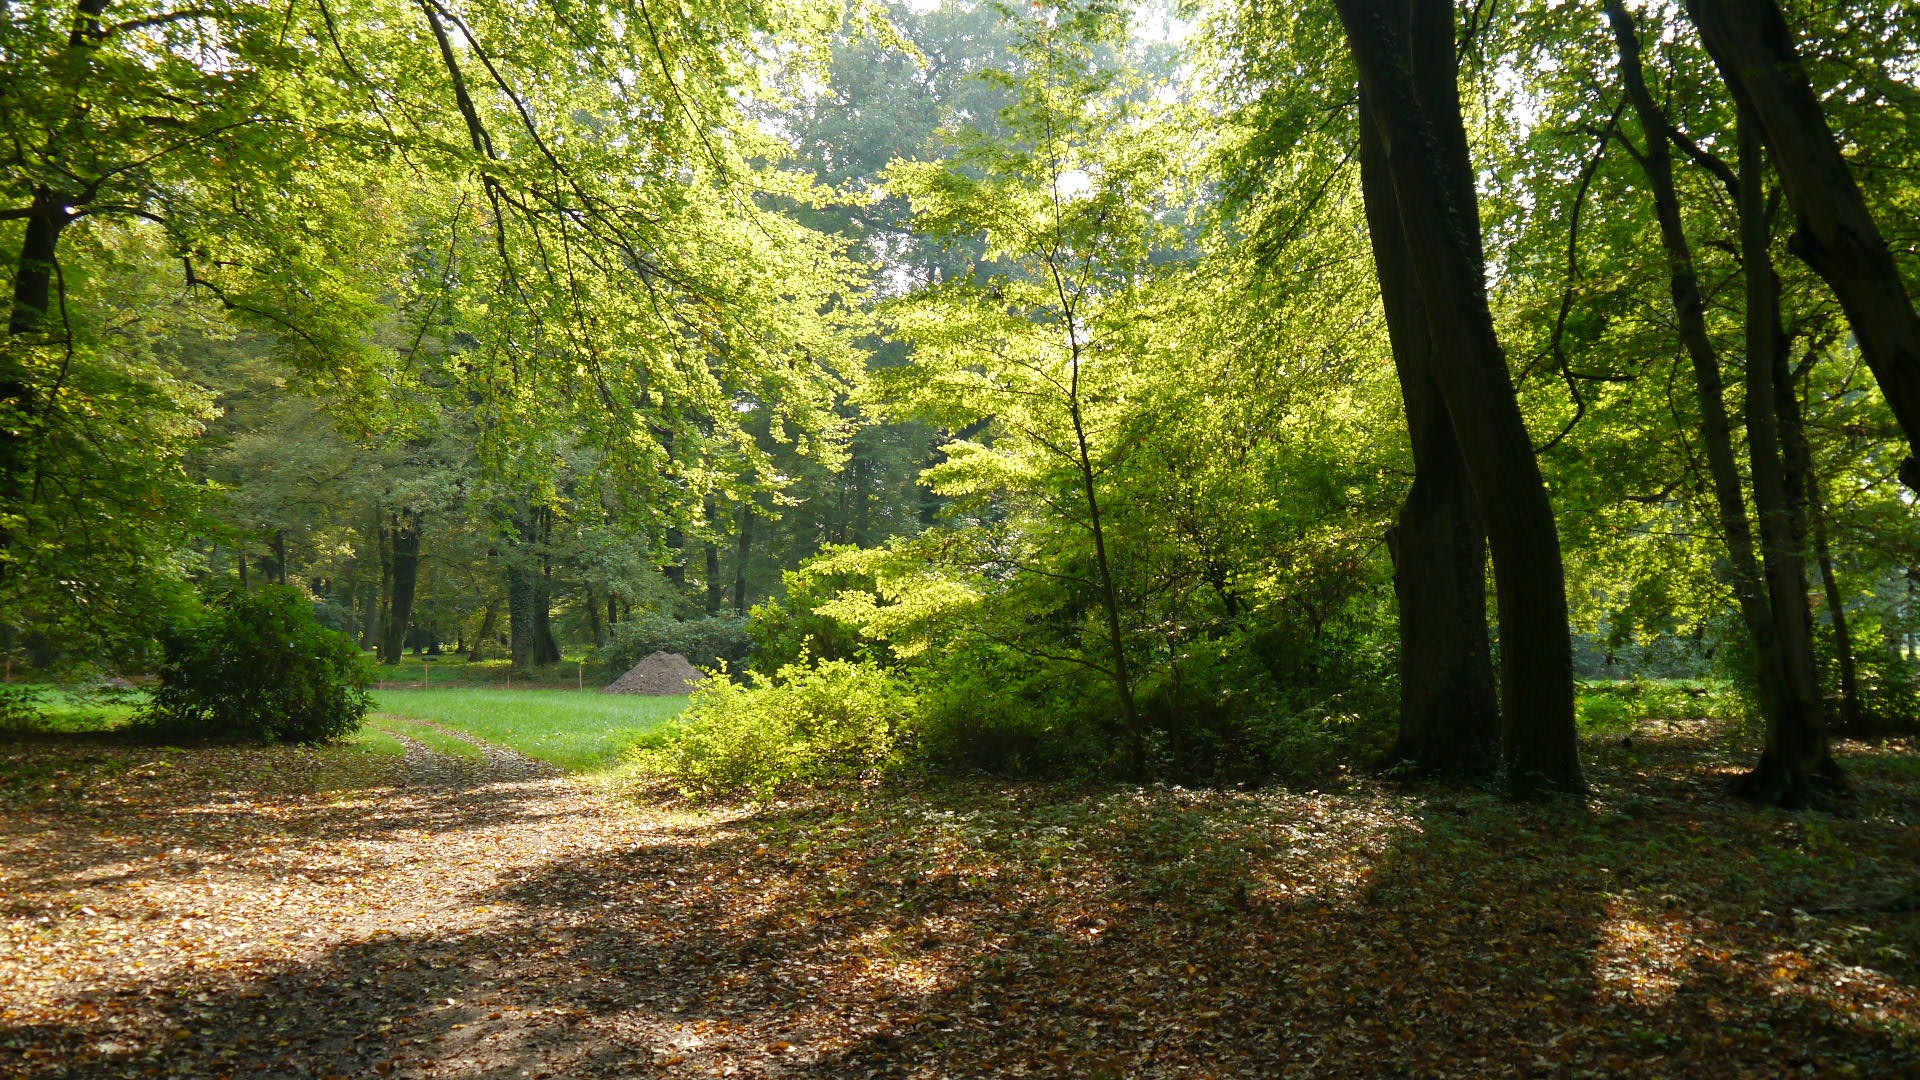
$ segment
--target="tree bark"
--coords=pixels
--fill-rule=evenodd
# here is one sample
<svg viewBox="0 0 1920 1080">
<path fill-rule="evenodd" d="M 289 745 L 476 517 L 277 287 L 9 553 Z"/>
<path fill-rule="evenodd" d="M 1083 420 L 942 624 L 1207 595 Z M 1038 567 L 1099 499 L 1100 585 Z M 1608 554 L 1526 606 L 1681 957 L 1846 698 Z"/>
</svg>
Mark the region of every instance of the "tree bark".
<svg viewBox="0 0 1920 1080">
<path fill-rule="evenodd" d="M 1797 53 L 1792 34 L 1776 0 L 1687 0 L 1686 8 L 1737 103 L 1754 115 L 1799 224 L 1789 247 L 1828 283 L 1846 314 L 1860 348 L 1909 443 L 1910 455 L 1900 470 L 1906 486 L 1920 492 L 1920 464 L 1910 453 L 1920 438 L 1920 320 L 1891 253 L 1840 150 Z"/>
<path fill-rule="evenodd" d="M 725 583 L 721 577 L 719 548 L 717 542 L 711 537 L 704 542 L 705 567 L 704 584 L 706 616 L 717 617 L 722 609 L 725 591 Z M 705 502 L 705 516 L 710 530 L 716 515 L 716 503 L 710 496 Z"/>
<path fill-rule="evenodd" d="M 604 647 L 606 640 L 605 630 L 601 621 L 598 602 L 590 588 L 586 588 L 583 605 L 588 619 L 591 638 L 596 648 Z"/>
<path fill-rule="evenodd" d="M 1427 319 L 1436 379 L 1487 530 L 1494 568 L 1501 646 L 1502 763 L 1509 792 L 1518 796 L 1550 791 L 1583 792 L 1574 722 L 1572 664 L 1564 576 L 1556 524 L 1488 307 L 1470 160 L 1466 160 L 1464 127 L 1458 109 L 1429 116 L 1418 95 L 1408 57 L 1409 21 L 1392 17 L 1397 4 L 1374 0 L 1336 0 L 1369 110 L 1385 151 L 1394 195 Z M 1422 26 L 1445 25 L 1452 42 L 1452 12 L 1447 0 L 1413 0 L 1409 11 Z"/>
<path fill-rule="evenodd" d="M 1498 767 L 1500 738 L 1497 694 L 1487 627 L 1484 530 L 1464 463 L 1432 370 L 1431 340 L 1396 203 L 1384 147 L 1364 105 L 1360 116 L 1361 170 L 1365 207 L 1391 348 L 1405 404 L 1415 478 L 1387 540 L 1393 562 L 1400 646 L 1400 714 L 1397 741 L 1379 763 L 1380 767 L 1470 780 L 1490 777 Z M 1446 65 L 1450 84 L 1453 59 L 1448 51 Z M 1433 50 L 1421 49 L 1416 64 Z"/>
<path fill-rule="evenodd" d="M 1817 479 L 1809 463 L 1806 482 L 1809 500 L 1809 513 L 1815 553 L 1833 634 L 1835 658 L 1839 682 L 1838 725 L 1842 731 L 1861 732 L 1864 728 L 1864 715 L 1858 679 L 1857 662 L 1842 590 L 1838 582 L 1829 544 L 1825 509 Z"/>
<path fill-rule="evenodd" d="M 546 545 L 551 535 L 551 510 L 545 507 L 530 507 L 517 510 L 513 516 L 515 550 L 507 565 L 509 630 L 511 663 L 516 670 L 559 662 L 559 652 L 552 635 L 550 617 L 551 587 Z"/>
<path fill-rule="evenodd" d="M 466 653 L 466 660 L 470 663 L 477 663 L 482 660 L 485 648 L 490 641 L 496 627 L 498 606 L 495 600 L 489 599 L 484 607 L 482 622 L 478 632 L 472 640 Z"/>
<path fill-rule="evenodd" d="M 744 616 L 747 611 L 748 582 L 747 571 L 751 550 L 754 515 L 750 506 L 743 504 L 739 511 L 738 537 L 733 584 L 733 603 L 736 616 Z"/>
<path fill-rule="evenodd" d="M 387 529 L 391 548 L 391 599 L 383 636 L 381 662 L 392 666 L 402 661 L 407 632 L 411 626 L 418 574 L 422 532 L 420 514 L 411 510 L 402 510 L 391 515 Z"/>
<path fill-rule="evenodd" d="M 1752 112 L 1742 107 L 1738 117 L 1740 243 L 1745 277 L 1748 441 L 1765 576 L 1785 694 L 1779 714 L 1769 719 L 1765 748 L 1757 768 L 1740 782 L 1741 791 L 1758 802 L 1797 807 L 1844 787 L 1844 779 L 1831 753 L 1821 708 L 1803 549 L 1804 535 L 1794 497 L 1800 485 L 1788 465 L 1780 430 L 1781 412 L 1798 417 L 1778 311 L 1777 284 L 1772 270 L 1764 184 L 1766 154 Z"/>
<path fill-rule="evenodd" d="M 9 315 L 9 337 L 25 337 L 43 334 L 52 311 L 58 268 L 58 243 L 65 228 L 75 219 L 70 203 L 77 197 L 40 184 L 33 189 L 12 284 Z M 39 400 L 30 369 L 13 360 L 14 350 L 0 351 L 0 514 L 0 518 L 26 503 L 31 494 L 32 461 L 44 403 Z M 102 36 L 99 18 L 110 0 L 77 0 L 67 48 L 70 57 L 84 57 L 95 51 Z M 12 530 L 0 525 L 0 551 L 12 546 Z M 73 65 L 83 83 L 87 80 L 85 61 Z"/>
<path fill-rule="evenodd" d="M 1675 186 L 1667 118 L 1653 100 L 1645 83 L 1640 42 L 1634 22 L 1620 0 L 1608 0 L 1606 11 L 1618 47 L 1622 79 L 1648 145 L 1639 159 L 1650 187 L 1669 274 L 1670 294 L 1681 341 L 1691 361 L 1708 471 L 1730 569 L 1729 580 L 1755 653 L 1759 706 L 1766 724 L 1773 725 L 1788 706 L 1789 695 L 1779 637 L 1747 511 L 1732 436 L 1732 422 L 1726 406 L 1721 361 L 1708 329 L 1705 308 Z"/>
</svg>

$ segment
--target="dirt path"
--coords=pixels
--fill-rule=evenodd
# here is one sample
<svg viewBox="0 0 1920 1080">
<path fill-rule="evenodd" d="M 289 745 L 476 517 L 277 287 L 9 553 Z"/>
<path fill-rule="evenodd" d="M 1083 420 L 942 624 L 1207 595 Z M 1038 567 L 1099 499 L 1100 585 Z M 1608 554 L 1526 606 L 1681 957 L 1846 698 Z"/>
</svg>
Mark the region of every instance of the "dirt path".
<svg viewBox="0 0 1920 1080">
<path fill-rule="evenodd" d="M 49 757 L 57 798 L 5 817 L 0 845 L 0 1074 L 31 1076 L 185 1075 L 342 1075 L 571 1076 L 647 1072 L 660 1047 L 682 1045 L 671 1008 L 606 1017 L 605 1005 L 648 999 L 617 962 L 582 956 L 579 919 L 528 898 L 528 890 L 554 887 L 553 871 L 616 851 L 675 844 L 672 822 L 642 821 L 592 788 L 536 761 L 484 743 L 481 761 L 439 754 L 413 743 L 400 761 L 300 749 L 168 751 L 103 744 L 75 756 L 71 746 L 25 747 L 20 753 Z M 589 896 L 579 899 L 602 934 L 611 928 Z"/>
<path fill-rule="evenodd" d="M 1355 782 L 1337 790 L 1243 793 L 984 785 L 909 792 L 859 791 L 695 814 L 640 804 L 493 746 L 476 759 L 410 746 L 403 758 L 339 749 L 165 749 L 104 742 L 0 743 L 0 1077 L 694 1077 L 1699 1076 L 1903 1075 L 1920 1068 L 1920 922 L 1907 896 L 1920 862 L 1920 746 L 1853 751 L 1863 794 L 1851 819 L 1756 812 L 1722 798 L 1720 736 L 1684 731 L 1586 747 L 1598 794 L 1588 806 L 1510 807 L 1488 797 Z"/>
</svg>

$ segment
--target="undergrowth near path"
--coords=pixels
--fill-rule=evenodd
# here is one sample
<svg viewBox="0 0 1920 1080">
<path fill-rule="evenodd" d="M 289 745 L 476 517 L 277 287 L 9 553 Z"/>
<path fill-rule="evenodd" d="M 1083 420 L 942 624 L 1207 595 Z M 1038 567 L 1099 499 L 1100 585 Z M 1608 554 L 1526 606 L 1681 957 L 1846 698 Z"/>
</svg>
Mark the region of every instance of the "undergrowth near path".
<svg viewBox="0 0 1920 1080">
<path fill-rule="evenodd" d="M 146 1075 L 619 1076 L 1500 1076 L 1896 1075 L 1920 1067 L 1919 775 L 1912 745 L 1844 746 L 1861 790 L 1847 817 L 1756 811 L 1724 798 L 1720 733 L 1680 724 L 1586 747 L 1597 796 L 1588 804 L 1515 807 L 1476 794 L 1358 782 L 1323 791 L 1214 792 L 973 784 L 828 792 L 776 803 L 688 805 L 567 777 L 499 750 L 463 760 L 410 744 L 403 758 L 346 748 L 161 750 L 108 742 L 0 744 L 0 779 L 41 776 L 0 818 L 0 1075 L 29 1077 Z"/>
</svg>

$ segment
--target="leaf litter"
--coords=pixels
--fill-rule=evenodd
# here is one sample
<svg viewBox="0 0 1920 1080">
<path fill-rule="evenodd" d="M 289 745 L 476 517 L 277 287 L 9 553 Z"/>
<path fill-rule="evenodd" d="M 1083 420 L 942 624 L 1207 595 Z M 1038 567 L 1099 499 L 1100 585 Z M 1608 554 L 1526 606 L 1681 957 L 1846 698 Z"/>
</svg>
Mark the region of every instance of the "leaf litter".
<svg viewBox="0 0 1920 1080">
<path fill-rule="evenodd" d="M 144 1076 L 627 1077 L 1891 1075 L 1920 1068 L 1920 774 L 1908 743 L 1845 747 L 1861 791 L 1846 817 L 1755 810 L 1726 800 L 1719 732 L 1684 728 L 1586 747 L 1597 794 L 1585 805 L 1511 806 L 1477 793 L 1353 780 L 1322 791 L 1235 792 L 973 783 L 826 790 L 776 802 L 689 804 L 568 776 L 494 746 L 469 759 L 410 743 L 404 759 L 326 748 L 170 750 L 104 742 L 1 743 L 0 860 L 0 1074 L 30 1078 Z"/>
</svg>

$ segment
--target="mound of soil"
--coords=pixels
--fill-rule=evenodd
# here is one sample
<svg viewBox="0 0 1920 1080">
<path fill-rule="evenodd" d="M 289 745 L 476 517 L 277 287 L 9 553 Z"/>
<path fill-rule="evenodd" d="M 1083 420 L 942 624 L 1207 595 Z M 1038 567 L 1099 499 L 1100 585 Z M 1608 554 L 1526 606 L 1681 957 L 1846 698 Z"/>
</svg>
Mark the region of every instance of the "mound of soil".
<svg viewBox="0 0 1920 1080">
<path fill-rule="evenodd" d="M 657 652 L 648 656 L 619 678 L 602 690 L 607 693 L 650 695 L 680 695 L 690 693 L 706 677 L 683 656 L 677 653 Z"/>
</svg>

